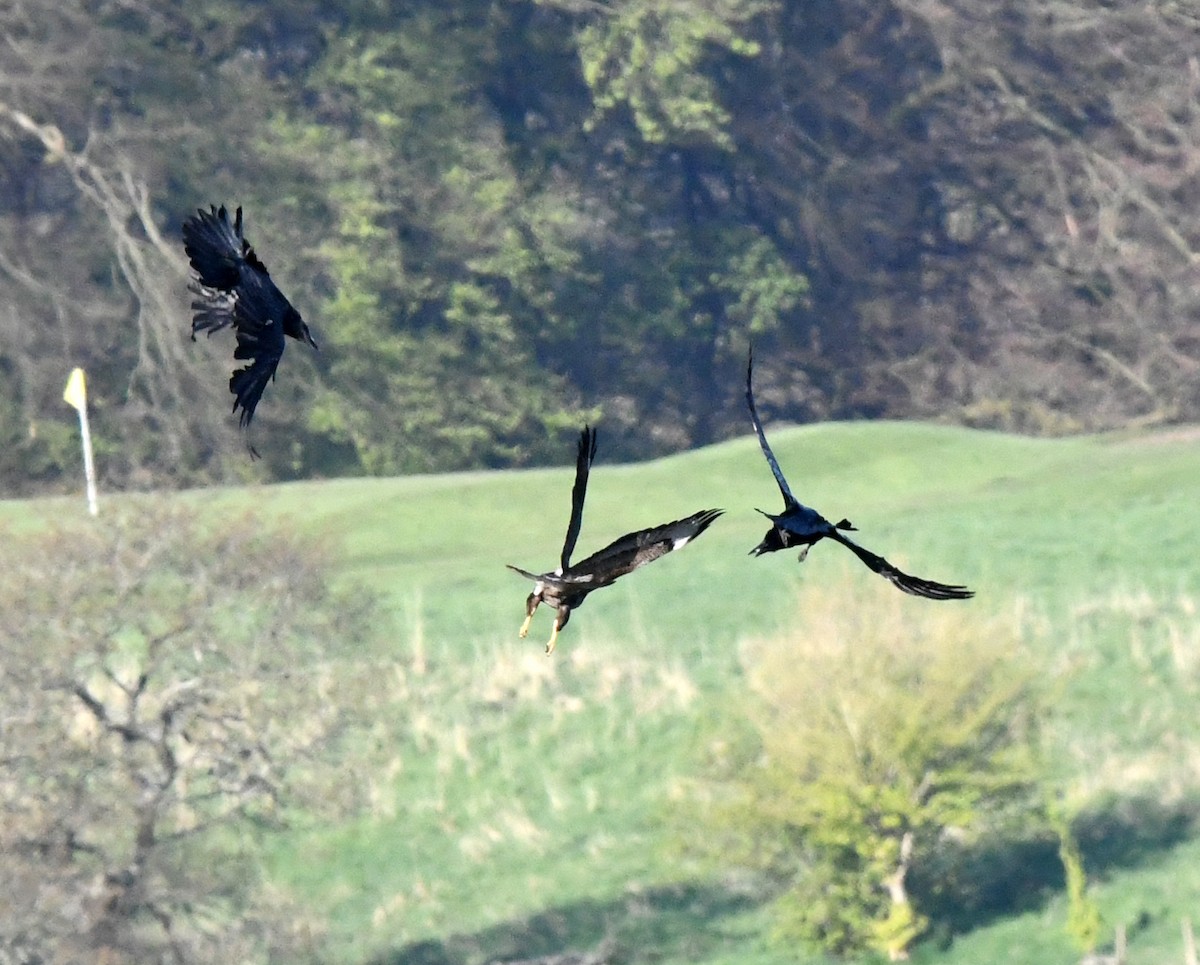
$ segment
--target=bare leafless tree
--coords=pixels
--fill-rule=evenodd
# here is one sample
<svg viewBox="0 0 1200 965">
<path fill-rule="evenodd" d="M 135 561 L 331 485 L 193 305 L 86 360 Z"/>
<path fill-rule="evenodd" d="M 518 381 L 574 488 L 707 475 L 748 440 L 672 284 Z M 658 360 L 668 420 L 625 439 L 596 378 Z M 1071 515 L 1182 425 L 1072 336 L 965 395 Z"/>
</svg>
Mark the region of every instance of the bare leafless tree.
<svg viewBox="0 0 1200 965">
<path fill-rule="evenodd" d="M 62 380 L 62 356 L 75 354 L 81 364 L 103 365 L 106 345 L 111 347 L 111 328 L 127 319 L 135 327 L 136 338 L 120 340 L 133 350 L 122 371 L 104 372 L 98 381 L 110 404 L 119 403 L 120 416 L 111 427 L 120 429 L 127 444 L 116 451 L 118 463 L 109 471 L 124 478 L 135 477 L 146 451 L 130 437 L 152 430 L 159 449 L 155 461 L 177 467 L 189 467 L 237 447 L 220 433 L 221 421 L 213 416 L 224 409 L 223 381 L 205 370 L 205 356 L 190 347 L 186 290 L 187 268 L 178 245 L 164 239 L 155 220 L 150 191 L 134 160 L 107 136 L 90 130 L 82 147 L 74 148 L 57 124 L 39 121 L 12 104 L 0 101 L 0 126 L 33 140 L 44 152 L 42 164 L 59 166 L 92 216 L 93 242 L 110 255 L 114 280 L 107 292 L 85 287 L 92 300 L 77 296 L 71 286 L 79 281 L 72 270 L 55 271 L 52 263 L 61 259 L 58 253 L 16 244 L 0 260 L 0 272 L 23 291 L 25 310 L 56 320 L 59 351 L 48 354 L 56 370 L 29 372 L 52 392 Z M 38 331 L 28 316 L 9 310 L 6 327 L 27 350 L 15 354 L 23 367 L 38 370 L 39 344 L 50 333 Z M 97 306 L 96 295 L 107 295 Z"/>
<path fill-rule="evenodd" d="M 183 510 L 140 500 L 111 509 L 88 527 L 71 525 L 37 537 L 6 540 L 8 561 L 0 604 L 0 849 L 7 856 L 0 886 L 0 937 L 35 942 L 53 960 L 83 954 L 88 960 L 176 962 L 239 960 L 252 949 L 287 949 L 289 957 L 304 954 L 286 907 L 263 897 L 249 846 L 255 828 L 278 823 L 295 794 L 317 810 L 353 805 L 352 782 L 336 756 L 339 741 L 356 723 L 349 708 L 365 706 L 365 698 L 336 699 L 353 675 L 334 657 L 335 645 L 365 636 L 368 604 L 332 593 L 312 548 L 262 533 L 255 521 L 242 519 L 214 536 Z"/>
<path fill-rule="evenodd" d="M 191 165 L 205 172 L 229 145 L 223 137 L 224 105 L 210 65 L 188 51 L 189 22 L 174 4 L 137 0 L 90 5 L 39 0 L 19 0 L 0 9 L 0 172 L 7 176 L 0 209 L 0 369 L 6 379 L 0 402 L 6 459 L 25 468 L 4 475 L 38 482 L 38 466 L 48 478 L 67 461 L 70 415 L 60 400 L 65 375 L 77 364 L 88 370 L 102 482 L 132 488 L 199 482 L 248 474 L 244 449 L 227 410 L 228 344 L 190 342 L 188 272 L 176 231 L 187 211 L 171 210 L 166 186 Z M 161 87 L 196 106 L 183 111 Z M 187 97 L 205 84 L 204 97 Z"/>
<path fill-rule="evenodd" d="M 1027 429 L 1056 431 L 1193 419 L 1200 401 L 1200 344 L 1195 333 L 1200 300 L 1195 282 L 1200 249 L 1194 214 L 1200 195 L 1200 62 L 1196 56 L 1200 20 L 1177 3 L 1117 4 L 1013 0 L 986 9 L 962 0 L 901 0 L 898 6 L 925 25 L 937 41 L 943 68 L 906 105 L 925 118 L 938 149 L 939 189 L 951 245 L 947 259 L 929 259 L 932 276 L 953 279 L 930 293 L 929 302 L 944 311 L 947 348 L 964 329 L 963 354 L 936 379 L 919 367 L 911 368 L 913 396 L 935 406 L 931 391 L 958 395 L 969 418 Z"/>
</svg>

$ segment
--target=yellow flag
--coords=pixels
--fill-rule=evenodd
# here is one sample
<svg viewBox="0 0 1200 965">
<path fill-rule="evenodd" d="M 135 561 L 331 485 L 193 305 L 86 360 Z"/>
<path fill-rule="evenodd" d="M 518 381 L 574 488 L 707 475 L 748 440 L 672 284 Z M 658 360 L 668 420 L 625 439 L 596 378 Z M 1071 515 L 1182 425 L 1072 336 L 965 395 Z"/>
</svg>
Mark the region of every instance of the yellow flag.
<svg viewBox="0 0 1200 965">
<path fill-rule="evenodd" d="M 76 366 L 71 373 L 67 382 L 63 397 L 65 401 L 81 412 L 86 408 L 86 390 L 84 370 Z"/>
</svg>

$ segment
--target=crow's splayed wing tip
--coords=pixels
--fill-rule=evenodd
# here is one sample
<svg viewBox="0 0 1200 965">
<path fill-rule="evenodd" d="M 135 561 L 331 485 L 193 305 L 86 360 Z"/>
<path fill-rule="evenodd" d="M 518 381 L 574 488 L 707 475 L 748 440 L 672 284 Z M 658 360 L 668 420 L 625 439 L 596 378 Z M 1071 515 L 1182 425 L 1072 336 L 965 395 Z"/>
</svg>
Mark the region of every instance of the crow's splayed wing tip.
<svg viewBox="0 0 1200 965">
<path fill-rule="evenodd" d="M 946 600 L 969 599 L 975 596 L 974 591 L 959 585 L 949 585 L 907 576 L 891 579 L 898 588 L 912 595 L 934 600 Z"/>
</svg>

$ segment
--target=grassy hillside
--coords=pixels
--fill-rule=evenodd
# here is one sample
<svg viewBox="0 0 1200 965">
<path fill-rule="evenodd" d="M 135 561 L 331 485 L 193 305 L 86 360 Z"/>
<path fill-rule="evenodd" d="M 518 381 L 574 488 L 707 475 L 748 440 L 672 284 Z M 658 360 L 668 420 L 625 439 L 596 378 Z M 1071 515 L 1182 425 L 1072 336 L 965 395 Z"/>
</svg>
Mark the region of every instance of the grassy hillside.
<svg viewBox="0 0 1200 965">
<path fill-rule="evenodd" d="M 805 960 L 768 944 L 765 898 L 732 869 L 722 875 L 691 858 L 681 806 L 707 725 L 740 689 L 742 641 L 805 624 L 796 587 L 850 582 L 864 607 L 895 590 L 834 545 L 820 545 L 800 567 L 793 553 L 747 558 L 767 527 L 752 507 L 777 511 L 780 497 L 752 437 L 642 466 L 608 465 L 602 435 L 579 547 L 579 557 L 627 531 L 714 505 L 729 511 L 701 540 L 589 599 L 573 618 L 552 658 L 541 653 L 552 616 L 542 608 L 526 641 L 516 639 L 528 586 L 502 564 L 548 569 L 557 559 L 568 509 L 571 469 L 312 483 L 183 495 L 220 520 L 251 504 L 306 532 L 327 534 L 343 546 L 344 577 L 379 589 L 395 619 L 394 663 L 377 683 L 394 700 L 395 717 L 379 724 L 392 759 L 370 790 L 371 812 L 344 827 L 308 827 L 270 841 L 269 865 L 279 881 L 328 913 L 340 962 L 474 962 L 593 947 L 607 936 L 633 962 L 751 963 Z M 1107 922 L 1141 922 L 1130 940 L 1131 965 L 1178 954 L 1179 919 L 1200 887 L 1200 841 L 1190 839 L 1188 800 L 1200 768 L 1200 727 L 1194 710 L 1200 678 L 1200 511 L 1200 432 L 1038 441 L 950 428 L 875 423 L 772 430 L 772 443 L 797 495 L 833 518 L 850 516 L 863 543 L 912 573 L 977 588 L 978 599 L 962 605 L 903 598 L 907 607 L 964 605 L 984 615 L 1019 614 L 1031 648 L 1062 681 L 1051 736 L 1064 782 L 1099 808 L 1088 855 Z M 1068 962 L 1078 958 L 1063 934 L 1062 900 L 1041 894 L 940 949 L 929 943 L 918 951 L 922 962 Z M 0 512 L 36 518 L 48 504 L 9 503 Z"/>
</svg>

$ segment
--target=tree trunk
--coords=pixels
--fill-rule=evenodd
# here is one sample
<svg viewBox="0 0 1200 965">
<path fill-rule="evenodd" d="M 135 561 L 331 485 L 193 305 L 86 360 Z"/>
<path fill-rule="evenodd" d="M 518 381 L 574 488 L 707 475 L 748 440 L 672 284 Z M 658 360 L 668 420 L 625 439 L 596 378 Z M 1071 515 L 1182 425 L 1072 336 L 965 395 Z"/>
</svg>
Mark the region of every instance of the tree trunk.
<svg viewBox="0 0 1200 965">
<path fill-rule="evenodd" d="M 907 910 L 910 903 L 907 894 L 905 880 L 911 863 L 914 844 L 912 831 L 906 831 L 901 839 L 899 859 L 896 869 L 884 880 L 893 908 L 893 917 L 897 917 L 896 912 L 900 910 Z M 890 961 L 903 961 L 909 958 L 907 945 L 899 946 L 889 946 L 887 950 Z"/>
</svg>

